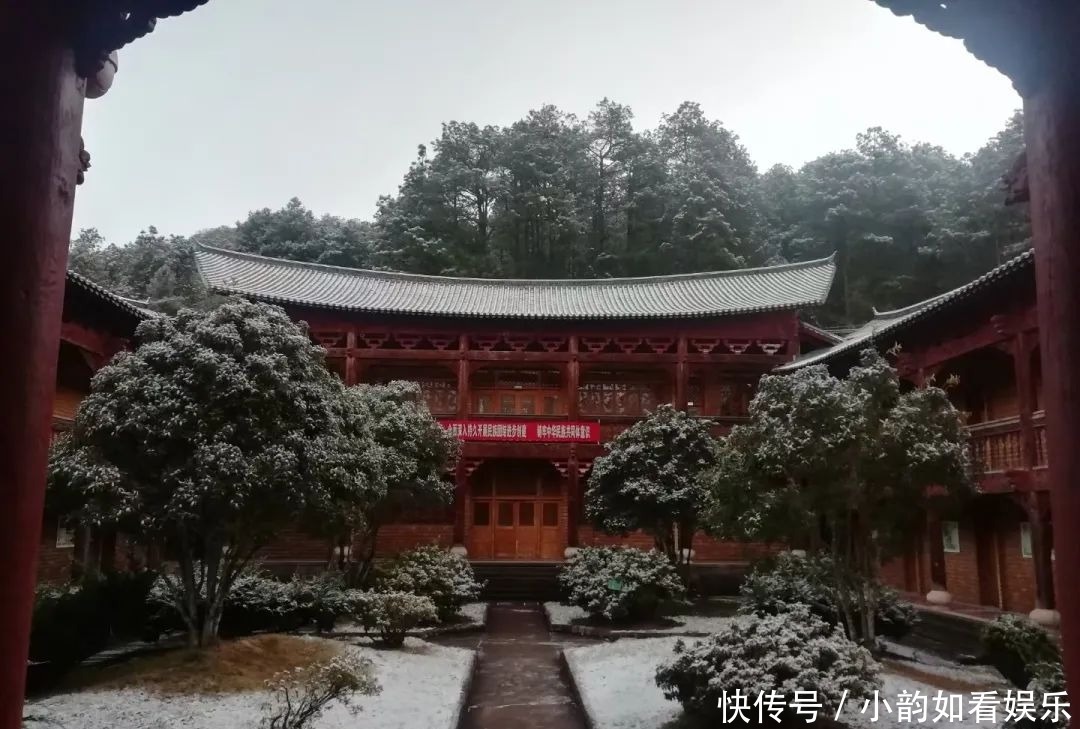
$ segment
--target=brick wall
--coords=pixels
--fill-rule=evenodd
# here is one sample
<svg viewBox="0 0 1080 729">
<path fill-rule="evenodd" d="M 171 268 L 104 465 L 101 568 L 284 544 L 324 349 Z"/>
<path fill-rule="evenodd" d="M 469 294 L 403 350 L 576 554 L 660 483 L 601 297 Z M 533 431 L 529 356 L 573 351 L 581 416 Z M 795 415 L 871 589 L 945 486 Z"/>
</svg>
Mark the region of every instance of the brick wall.
<svg viewBox="0 0 1080 729">
<path fill-rule="evenodd" d="M 956 553 L 945 553 L 946 578 L 948 590 L 955 601 L 976 604 L 980 603 L 978 564 L 973 528 L 970 518 L 964 517 L 959 518 L 960 551 Z M 940 535 L 934 534 L 930 538 L 940 538 Z"/>
<path fill-rule="evenodd" d="M 719 540 L 698 532 L 693 539 L 694 560 L 699 562 L 744 561 L 752 560 L 780 550 L 782 546 Z M 612 536 L 596 530 L 589 526 L 579 526 L 578 530 L 579 546 L 627 546 L 647 550 L 654 548 L 653 538 L 641 531 L 634 532 L 625 537 Z"/>
<path fill-rule="evenodd" d="M 42 532 L 42 539 L 39 550 L 37 573 L 38 583 L 61 583 L 69 580 L 71 573 L 75 551 L 74 547 L 56 547 L 57 529 L 57 520 L 46 517 Z"/>
<path fill-rule="evenodd" d="M 1021 518 L 1003 518 L 998 524 L 999 551 L 1004 609 L 1017 612 L 1029 612 L 1035 608 L 1035 591 L 1034 558 L 1023 556 L 1021 545 Z"/>
</svg>

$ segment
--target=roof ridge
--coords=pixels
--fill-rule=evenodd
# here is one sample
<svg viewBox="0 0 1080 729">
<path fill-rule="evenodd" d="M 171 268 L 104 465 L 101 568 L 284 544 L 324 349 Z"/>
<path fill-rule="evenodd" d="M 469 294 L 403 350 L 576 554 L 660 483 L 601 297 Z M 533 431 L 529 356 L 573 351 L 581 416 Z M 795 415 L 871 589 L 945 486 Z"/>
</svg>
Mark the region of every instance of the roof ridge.
<svg viewBox="0 0 1080 729">
<path fill-rule="evenodd" d="M 329 271 L 354 275 L 364 275 L 389 279 L 454 283 L 471 283 L 487 285 L 504 285 L 527 286 L 545 285 L 596 286 L 732 277 L 765 272 L 779 272 L 818 267 L 835 261 L 836 252 L 821 258 L 775 265 L 723 270 L 649 276 L 574 279 L 570 278 L 550 279 L 459 277 L 348 267 L 287 259 L 233 250 L 197 243 L 196 250 L 225 255 L 229 257 L 258 261 L 290 267 Z"/>
<path fill-rule="evenodd" d="M 66 277 L 86 289 L 112 303 L 128 313 L 142 319 L 148 318 L 151 314 L 147 309 L 137 306 L 133 302 L 122 296 L 93 281 L 84 275 L 68 268 Z"/>
</svg>

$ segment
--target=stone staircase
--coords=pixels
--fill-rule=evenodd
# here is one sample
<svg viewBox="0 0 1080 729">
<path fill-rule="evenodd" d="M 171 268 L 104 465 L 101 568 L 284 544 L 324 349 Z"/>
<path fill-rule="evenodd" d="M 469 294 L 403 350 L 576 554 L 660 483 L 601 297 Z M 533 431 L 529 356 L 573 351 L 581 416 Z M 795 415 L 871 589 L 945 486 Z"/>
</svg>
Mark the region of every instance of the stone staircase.
<svg viewBox="0 0 1080 729">
<path fill-rule="evenodd" d="M 556 601 L 561 597 L 557 577 L 563 563 L 557 562 L 487 561 L 473 561 L 472 565 L 478 579 L 486 583 L 480 599 L 491 601 Z"/>
</svg>

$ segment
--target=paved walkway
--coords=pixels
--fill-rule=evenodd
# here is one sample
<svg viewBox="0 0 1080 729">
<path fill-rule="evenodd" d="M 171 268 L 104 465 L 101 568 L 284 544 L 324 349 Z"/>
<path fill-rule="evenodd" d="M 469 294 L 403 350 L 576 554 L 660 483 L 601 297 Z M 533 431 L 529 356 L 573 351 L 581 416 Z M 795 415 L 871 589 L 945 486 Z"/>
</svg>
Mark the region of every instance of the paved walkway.
<svg viewBox="0 0 1080 729">
<path fill-rule="evenodd" d="M 585 729 L 586 725 L 581 709 L 573 700 L 570 689 L 560 669 L 560 650 L 568 641 L 554 638 L 548 631 L 542 606 L 537 603 L 519 603 L 497 602 L 490 605 L 485 633 L 479 637 L 477 666 L 469 696 L 467 710 L 459 729 Z"/>
</svg>

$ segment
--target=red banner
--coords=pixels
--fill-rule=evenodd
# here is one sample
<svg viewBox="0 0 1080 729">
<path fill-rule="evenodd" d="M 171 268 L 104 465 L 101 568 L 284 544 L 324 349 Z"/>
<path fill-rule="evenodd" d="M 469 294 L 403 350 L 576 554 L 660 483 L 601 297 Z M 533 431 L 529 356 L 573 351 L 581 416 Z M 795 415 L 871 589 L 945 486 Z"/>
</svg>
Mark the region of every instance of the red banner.
<svg viewBox="0 0 1080 729">
<path fill-rule="evenodd" d="M 441 420 L 443 427 L 463 441 L 557 442 L 597 443 L 600 439 L 600 428 L 598 422 L 522 421 L 505 421 Z"/>
</svg>

